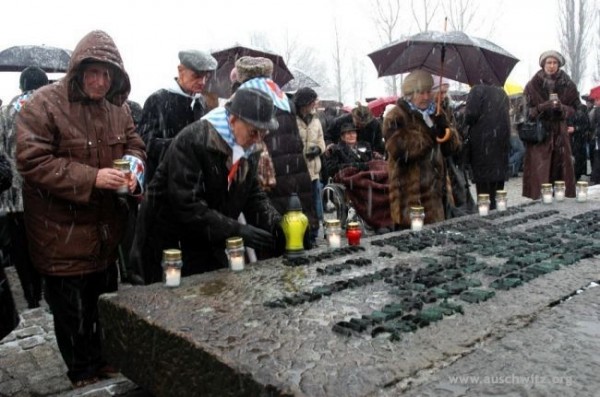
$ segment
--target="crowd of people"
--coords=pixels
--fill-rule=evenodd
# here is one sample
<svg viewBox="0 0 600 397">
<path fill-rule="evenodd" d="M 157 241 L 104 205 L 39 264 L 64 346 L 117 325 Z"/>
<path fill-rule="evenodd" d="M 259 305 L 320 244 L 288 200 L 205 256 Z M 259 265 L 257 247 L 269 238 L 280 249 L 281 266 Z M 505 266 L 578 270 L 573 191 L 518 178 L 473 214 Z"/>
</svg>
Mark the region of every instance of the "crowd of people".
<svg viewBox="0 0 600 397">
<path fill-rule="evenodd" d="M 272 79 L 273 65 L 267 58 L 239 57 L 231 74 L 231 97 L 220 107 L 205 92 L 207 81 L 219 65 L 210 53 L 197 50 L 180 51 L 176 77 L 148 98 L 141 109 L 127 99 L 131 86 L 116 44 L 106 32 L 94 31 L 83 37 L 73 52 L 67 75 L 51 85 L 42 69 L 30 67 L 21 72 L 21 94 L 1 110 L 0 184 L 5 226 L 3 253 L 16 268 L 30 308 L 38 307 L 43 296 L 53 315 L 57 342 L 74 387 L 81 387 L 117 372 L 103 357 L 97 302 L 100 294 L 117 290 L 119 279 L 146 284 L 161 281 L 163 249 L 180 248 L 183 256 L 183 276 L 226 268 L 225 241 L 239 235 L 259 260 L 283 255 L 286 242 L 280 222 L 291 194 L 297 194 L 310 225 L 303 241 L 307 249 L 316 243 L 324 216 L 321 190 L 325 183 L 363 174 L 369 193 L 377 175 L 385 174 L 376 181 L 383 197 L 364 197 L 372 206 L 367 212 L 383 218 L 381 232 L 410 228 L 409 208 L 424 206 L 426 225 L 473 211 L 469 180 L 475 184 L 477 193 L 489 193 L 493 210 L 495 191 L 503 189 L 505 178 L 519 172 L 519 154 L 523 157 L 523 196 L 539 199 L 541 184 L 565 180 L 567 197 L 575 195 L 575 181 L 588 171 L 580 164 L 588 153 L 592 160 L 592 182 L 600 183 L 600 94 L 591 112 L 580 103 L 577 88 L 562 69 L 564 58 L 555 50 L 541 54 L 539 70 L 525 88 L 523 101 L 512 103 L 502 88 L 485 85 L 473 86 L 464 106 L 453 107 L 447 96 L 449 81 L 422 70 L 414 70 L 403 79 L 401 97 L 379 117 L 374 117 L 367 106 L 359 103 L 351 112 L 339 114 L 337 110 L 318 110 L 318 94 L 306 86 L 287 96 Z M 545 142 L 518 146 L 517 124 L 525 118 L 542 120 L 550 135 Z M 2 274 L 0 278 L 2 337 L 19 323 Z M 113 160 L 127 160 L 130 172 L 113 168 Z"/>
</svg>

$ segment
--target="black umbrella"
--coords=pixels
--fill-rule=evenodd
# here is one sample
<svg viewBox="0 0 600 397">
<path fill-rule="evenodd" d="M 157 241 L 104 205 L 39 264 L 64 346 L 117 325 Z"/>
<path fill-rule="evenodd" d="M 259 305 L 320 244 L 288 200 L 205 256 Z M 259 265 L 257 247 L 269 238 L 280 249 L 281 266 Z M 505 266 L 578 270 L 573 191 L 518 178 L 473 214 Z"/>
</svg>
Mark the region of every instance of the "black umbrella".
<svg viewBox="0 0 600 397">
<path fill-rule="evenodd" d="M 502 86 L 513 68 L 519 60 L 502 48 L 487 40 L 469 36 L 460 31 L 444 32 L 428 31 L 411 36 L 404 40 L 394 42 L 368 55 L 377 69 L 379 77 L 394 75 L 420 69 L 471 85 L 483 83 Z M 444 62 L 442 63 L 442 54 L 444 54 Z"/>
<path fill-rule="evenodd" d="M 270 59 L 273 63 L 274 67 L 272 79 L 276 83 L 281 87 L 294 78 L 281 56 L 267 51 L 238 45 L 218 51 L 212 52 L 213 57 L 218 61 L 217 69 L 207 84 L 205 91 L 218 94 L 220 98 L 228 98 L 231 94 L 231 89 L 230 74 L 235 65 L 236 60 L 242 56 L 261 57 Z"/>
<path fill-rule="evenodd" d="M 10 47 L 0 52 L 0 71 L 19 72 L 30 66 L 36 66 L 47 72 L 66 72 L 68 67 L 72 51 L 66 49 L 42 45 L 22 45 Z"/>
<path fill-rule="evenodd" d="M 320 84 L 312 78 L 305 72 L 297 68 L 292 67 L 291 70 L 293 74 L 294 78 L 280 88 L 285 92 L 294 92 L 301 88 L 307 87 L 311 88 L 320 87 Z"/>
</svg>

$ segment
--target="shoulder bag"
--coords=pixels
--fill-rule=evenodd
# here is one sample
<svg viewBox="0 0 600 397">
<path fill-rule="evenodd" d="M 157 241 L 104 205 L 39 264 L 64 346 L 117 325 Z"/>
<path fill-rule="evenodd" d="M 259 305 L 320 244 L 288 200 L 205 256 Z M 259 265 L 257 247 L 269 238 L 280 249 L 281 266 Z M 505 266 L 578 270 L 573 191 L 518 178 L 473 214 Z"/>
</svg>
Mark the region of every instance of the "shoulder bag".
<svg viewBox="0 0 600 397">
<path fill-rule="evenodd" d="M 520 139 L 525 143 L 534 144 L 538 144 L 543 142 L 547 139 L 549 135 L 548 131 L 544 127 L 542 122 L 538 117 L 534 120 L 528 120 L 518 124 L 517 127 Z"/>
</svg>

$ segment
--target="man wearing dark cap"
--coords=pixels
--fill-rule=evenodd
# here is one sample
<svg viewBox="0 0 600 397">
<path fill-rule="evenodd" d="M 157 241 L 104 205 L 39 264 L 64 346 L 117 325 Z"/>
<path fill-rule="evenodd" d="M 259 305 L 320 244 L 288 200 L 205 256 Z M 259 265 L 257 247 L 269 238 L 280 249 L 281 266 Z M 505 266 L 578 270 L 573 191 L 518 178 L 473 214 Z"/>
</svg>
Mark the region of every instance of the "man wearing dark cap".
<svg viewBox="0 0 600 397">
<path fill-rule="evenodd" d="M 229 103 L 210 112 L 201 119 L 192 123 L 183 129 L 172 142 L 159 166 L 142 203 L 138 220 L 137 244 L 132 251 L 131 260 L 143 265 L 145 283 L 159 282 L 162 276 L 161 261 L 162 249 L 181 247 L 183 258 L 182 276 L 210 271 L 226 267 L 225 244 L 227 237 L 242 236 L 245 245 L 257 249 L 274 249 L 278 227 L 281 217 L 260 187 L 257 177 L 257 166 L 260 153 L 253 149 L 255 144 L 261 142 L 269 130 L 276 130 L 279 124 L 274 118 L 273 100 L 266 94 L 256 89 L 240 88 Z M 240 224 L 237 219 L 242 211 L 249 224 Z"/>
<path fill-rule="evenodd" d="M 349 123 L 353 123 L 357 130 L 358 136 L 358 140 L 369 143 L 373 151 L 381 155 L 385 154 L 384 143 L 382 133 L 381 125 L 378 119 L 373 116 L 369 108 L 357 102 L 357 106 L 348 114 L 344 114 L 336 118 L 332 124 L 325 133 L 325 139 L 328 149 L 334 144 L 339 143 L 341 132 L 341 126 Z"/>
<path fill-rule="evenodd" d="M 0 152 L 5 152 L 11 166 L 13 177 L 12 186 L 0 196 L 0 207 L 7 211 L 8 226 L 7 230 L 10 236 L 7 247 L 0 247 L 6 249 L 11 262 L 15 267 L 29 308 L 39 307 L 42 294 L 42 281 L 41 277 L 31 261 L 29 251 L 23 216 L 22 179 L 16 168 L 16 130 L 14 126 L 17 115 L 37 89 L 48 84 L 48 76 L 40 67 L 31 66 L 26 68 L 20 73 L 19 86 L 22 92 L 19 96 L 13 98 L 7 107 L 2 112 L 0 119 Z"/>
<path fill-rule="evenodd" d="M 148 158 L 147 163 L 145 184 L 149 184 L 160 161 L 172 139 L 187 125 L 201 118 L 206 112 L 206 102 L 202 93 L 211 73 L 217 68 L 217 60 L 209 53 L 197 50 L 179 51 L 178 77 L 174 79 L 168 87 L 155 92 L 146 100 L 138 130 L 146 144 Z"/>
</svg>

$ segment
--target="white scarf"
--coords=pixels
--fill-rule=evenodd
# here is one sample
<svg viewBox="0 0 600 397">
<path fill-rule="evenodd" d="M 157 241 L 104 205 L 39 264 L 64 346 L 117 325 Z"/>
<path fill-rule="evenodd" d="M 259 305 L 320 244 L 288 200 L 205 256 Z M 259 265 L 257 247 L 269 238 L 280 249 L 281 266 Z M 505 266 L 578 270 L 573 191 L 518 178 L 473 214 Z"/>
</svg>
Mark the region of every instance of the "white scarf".
<svg viewBox="0 0 600 397">
<path fill-rule="evenodd" d="M 191 98 L 192 100 L 190 107 L 193 109 L 194 106 L 197 101 L 201 103 L 200 104 L 204 106 L 204 101 L 201 93 L 197 93 L 193 95 L 188 94 L 182 90 L 181 86 L 178 84 L 177 79 L 172 79 L 170 85 L 166 89 L 170 92 L 186 97 Z"/>
</svg>

